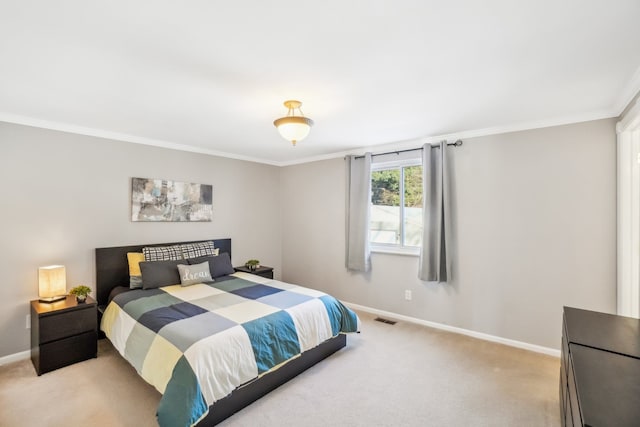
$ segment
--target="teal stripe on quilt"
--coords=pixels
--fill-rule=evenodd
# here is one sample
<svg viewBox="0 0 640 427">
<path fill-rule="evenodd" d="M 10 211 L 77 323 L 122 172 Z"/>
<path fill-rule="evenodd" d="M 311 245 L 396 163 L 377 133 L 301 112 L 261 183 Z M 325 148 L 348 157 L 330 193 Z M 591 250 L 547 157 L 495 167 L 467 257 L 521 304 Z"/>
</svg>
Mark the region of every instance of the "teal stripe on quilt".
<svg viewBox="0 0 640 427">
<path fill-rule="evenodd" d="M 259 374 L 263 373 L 297 355 L 301 352 L 295 325 L 290 315 L 284 311 L 279 311 L 268 315 L 242 324 L 248 335 L 252 346 Z"/>
<path fill-rule="evenodd" d="M 157 413 L 158 421 L 160 427 L 188 427 L 196 423 L 201 417 L 207 413 L 208 408 L 195 374 L 186 358 L 183 355 L 178 361 L 175 367 L 170 380 L 159 404 Z"/>
<path fill-rule="evenodd" d="M 328 295 L 326 295 L 319 298 L 325 305 L 331 324 L 333 337 L 337 335 L 341 332 L 357 332 L 358 326 L 358 319 L 356 314 L 336 299 Z"/>
</svg>

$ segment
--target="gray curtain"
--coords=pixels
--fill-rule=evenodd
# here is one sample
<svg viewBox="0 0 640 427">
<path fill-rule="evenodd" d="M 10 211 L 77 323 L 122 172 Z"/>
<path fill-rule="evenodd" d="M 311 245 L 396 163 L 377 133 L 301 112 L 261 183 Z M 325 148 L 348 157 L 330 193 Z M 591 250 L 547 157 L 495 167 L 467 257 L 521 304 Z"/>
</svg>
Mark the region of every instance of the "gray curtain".
<svg viewBox="0 0 640 427">
<path fill-rule="evenodd" d="M 448 148 L 446 141 L 442 141 L 439 146 L 424 145 L 422 152 L 423 180 L 423 242 L 420 256 L 418 278 L 424 281 L 446 282 L 450 277 L 450 226 L 451 222 L 450 211 L 450 200 L 447 157 Z"/>
<path fill-rule="evenodd" d="M 346 157 L 346 178 L 347 182 L 346 201 L 346 269 L 365 272 L 370 271 L 369 223 L 369 207 L 371 199 L 371 153 L 366 153 L 364 157 L 357 158 L 351 155 Z"/>
</svg>

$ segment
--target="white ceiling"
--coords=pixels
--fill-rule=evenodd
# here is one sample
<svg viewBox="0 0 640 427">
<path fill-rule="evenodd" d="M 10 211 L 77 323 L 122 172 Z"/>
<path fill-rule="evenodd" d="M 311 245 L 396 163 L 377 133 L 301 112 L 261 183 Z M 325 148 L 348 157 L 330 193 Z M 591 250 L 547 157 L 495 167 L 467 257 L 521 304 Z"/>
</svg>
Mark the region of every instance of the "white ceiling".
<svg viewBox="0 0 640 427">
<path fill-rule="evenodd" d="M 640 1 L 636 0 L 448 0 L 211 1 L 122 0 L 100 1 L 0 0 L 0 120 L 113 138 L 284 165 L 385 145 L 445 135 L 460 135 L 548 125 L 617 116 L 640 88 Z M 302 100 L 304 114 L 316 121 L 309 137 L 294 147 L 279 136 L 272 122 L 287 112 L 281 102 L 288 99 Z"/>
</svg>

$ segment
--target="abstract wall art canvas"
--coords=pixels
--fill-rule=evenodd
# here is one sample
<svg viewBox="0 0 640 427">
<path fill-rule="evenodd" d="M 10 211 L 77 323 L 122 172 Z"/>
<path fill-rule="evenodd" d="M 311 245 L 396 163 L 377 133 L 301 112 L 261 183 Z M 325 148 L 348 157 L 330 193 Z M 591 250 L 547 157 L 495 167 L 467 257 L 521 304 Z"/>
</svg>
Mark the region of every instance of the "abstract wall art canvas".
<svg viewBox="0 0 640 427">
<path fill-rule="evenodd" d="M 131 206 L 132 210 L 132 221 L 137 222 L 203 222 L 212 221 L 212 185 L 180 182 L 160 179 L 140 178 L 132 178 Z"/>
</svg>

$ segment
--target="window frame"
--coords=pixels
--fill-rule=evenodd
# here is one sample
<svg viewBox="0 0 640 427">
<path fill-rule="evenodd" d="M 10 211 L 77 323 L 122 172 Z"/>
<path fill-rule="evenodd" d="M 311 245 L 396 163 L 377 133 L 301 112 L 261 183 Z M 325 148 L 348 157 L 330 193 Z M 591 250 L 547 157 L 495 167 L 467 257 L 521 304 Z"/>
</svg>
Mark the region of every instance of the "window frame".
<svg viewBox="0 0 640 427">
<path fill-rule="evenodd" d="M 404 189 L 405 183 L 405 176 L 404 167 L 420 166 L 423 167 L 421 157 L 416 157 L 399 160 L 383 161 L 376 163 L 372 163 L 371 168 L 371 174 L 377 171 L 386 170 L 400 169 L 400 183 L 399 187 L 400 197 L 400 219 L 399 223 L 400 237 L 400 244 L 395 244 L 379 243 L 369 242 L 371 252 L 380 253 L 384 253 L 413 256 L 419 256 L 422 246 L 404 246 L 404 225 L 405 219 L 404 215 L 405 203 L 405 193 Z M 373 205 L 370 197 L 369 206 L 370 213 Z M 369 219 L 368 230 L 370 231 L 371 219 Z"/>
</svg>

